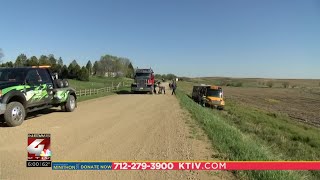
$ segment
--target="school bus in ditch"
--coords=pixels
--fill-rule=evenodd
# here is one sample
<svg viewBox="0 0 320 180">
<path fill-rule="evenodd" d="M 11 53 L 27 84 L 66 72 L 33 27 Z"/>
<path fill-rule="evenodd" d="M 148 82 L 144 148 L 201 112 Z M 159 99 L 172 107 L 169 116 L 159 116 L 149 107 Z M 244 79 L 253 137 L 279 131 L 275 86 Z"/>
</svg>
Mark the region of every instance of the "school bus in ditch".
<svg viewBox="0 0 320 180">
<path fill-rule="evenodd" d="M 202 84 L 203 85 L 199 85 L 193 86 L 192 99 L 196 102 L 203 106 L 207 106 L 212 108 L 216 108 L 223 111 L 225 104 L 223 93 L 223 89 L 219 86 L 210 85 L 206 85 Z"/>
</svg>

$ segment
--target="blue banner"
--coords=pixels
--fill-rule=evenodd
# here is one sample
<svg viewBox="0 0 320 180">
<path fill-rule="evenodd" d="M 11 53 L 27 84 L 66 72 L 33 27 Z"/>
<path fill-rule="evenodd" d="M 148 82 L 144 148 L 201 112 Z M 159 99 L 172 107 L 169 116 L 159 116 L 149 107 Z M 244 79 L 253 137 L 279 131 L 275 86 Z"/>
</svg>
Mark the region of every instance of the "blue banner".
<svg viewBox="0 0 320 180">
<path fill-rule="evenodd" d="M 112 162 L 52 162 L 52 170 L 112 170 Z"/>
</svg>

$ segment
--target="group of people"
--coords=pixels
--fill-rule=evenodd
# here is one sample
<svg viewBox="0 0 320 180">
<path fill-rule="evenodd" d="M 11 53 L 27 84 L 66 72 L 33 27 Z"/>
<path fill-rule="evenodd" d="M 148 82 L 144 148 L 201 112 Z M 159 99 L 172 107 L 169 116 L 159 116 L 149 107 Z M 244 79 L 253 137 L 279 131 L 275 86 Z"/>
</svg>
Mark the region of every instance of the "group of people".
<svg viewBox="0 0 320 180">
<path fill-rule="evenodd" d="M 160 88 L 159 89 L 158 93 L 160 93 L 158 94 L 162 94 L 162 91 L 165 95 L 165 88 L 163 85 L 162 87 L 160 82 L 156 82 L 155 84 L 154 82 L 154 87 L 153 90 L 155 95 L 157 92 L 156 91 L 156 87 Z"/>
<path fill-rule="evenodd" d="M 165 87 L 161 85 L 161 82 L 157 82 L 155 83 L 154 84 L 153 90 L 155 95 L 157 93 L 156 91 L 156 87 L 160 88 L 159 89 L 158 93 L 160 93 L 158 94 L 162 94 L 162 91 L 165 95 Z M 176 95 L 176 93 L 175 93 L 177 86 L 176 81 L 173 80 L 172 83 L 169 83 L 169 86 L 172 91 L 172 96 L 173 94 Z"/>
</svg>

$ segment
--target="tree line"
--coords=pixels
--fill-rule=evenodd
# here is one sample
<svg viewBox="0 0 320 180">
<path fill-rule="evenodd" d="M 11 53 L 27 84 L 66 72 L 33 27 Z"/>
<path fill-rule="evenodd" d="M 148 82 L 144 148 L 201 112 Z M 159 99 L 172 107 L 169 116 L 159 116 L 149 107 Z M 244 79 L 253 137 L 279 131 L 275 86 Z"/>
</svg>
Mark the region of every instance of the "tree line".
<svg viewBox="0 0 320 180">
<path fill-rule="evenodd" d="M 95 61 L 92 67 L 92 73 L 93 75 L 104 76 L 125 77 L 132 78 L 134 71 L 134 70 L 133 66 L 131 62 L 128 58 L 119 57 L 110 55 L 105 55 L 101 57 L 99 61 Z"/>
<path fill-rule="evenodd" d="M 155 79 L 162 79 L 169 80 L 173 80 L 177 78 L 177 76 L 173 74 L 155 74 Z"/>
<path fill-rule="evenodd" d="M 96 61 L 93 63 L 89 60 L 86 65 L 81 67 L 75 59 L 68 65 L 63 63 L 62 57 L 56 58 L 53 54 L 45 55 L 41 55 L 38 59 L 35 55 L 28 58 L 25 54 L 20 54 L 14 62 L 10 61 L 0 64 L 1 67 L 15 67 L 36 66 L 49 65 L 52 72 L 57 73 L 62 78 L 75 79 L 83 81 L 89 81 L 89 76 L 97 76 L 120 77 L 124 77 L 133 78 L 135 70 L 133 67 L 132 62 L 127 58 L 120 57 L 108 55 L 101 56 L 100 60 Z M 173 74 L 155 74 L 156 79 L 174 80 L 177 76 Z M 0 47 L 0 60 L 4 55 Z"/>
<path fill-rule="evenodd" d="M 46 55 L 42 55 L 38 58 L 35 56 L 31 56 L 29 59 L 25 54 L 21 54 L 16 58 L 15 62 L 9 61 L 1 64 L 0 67 L 16 67 L 35 66 L 39 66 L 46 65 L 50 66 L 51 71 L 58 74 L 61 78 L 77 79 L 83 81 L 89 81 L 89 76 L 93 75 L 97 76 L 126 77 L 132 78 L 134 71 L 131 61 L 127 58 L 123 58 L 109 55 L 105 55 L 100 58 L 100 60 L 93 63 L 89 60 L 86 65 L 81 67 L 75 59 L 68 65 L 63 63 L 62 57 L 57 58 L 52 54 Z M 1 48 L 0 50 L 0 59 L 3 55 Z"/>
</svg>

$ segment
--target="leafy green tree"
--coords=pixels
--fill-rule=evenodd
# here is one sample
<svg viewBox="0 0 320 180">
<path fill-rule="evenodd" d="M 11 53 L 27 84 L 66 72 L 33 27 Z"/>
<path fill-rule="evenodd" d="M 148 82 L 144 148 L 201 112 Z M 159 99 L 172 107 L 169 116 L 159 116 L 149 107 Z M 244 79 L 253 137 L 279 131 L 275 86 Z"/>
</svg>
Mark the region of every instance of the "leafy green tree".
<svg viewBox="0 0 320 180">
<path fill-rule="evenodd" d="M 78 75 L 77 79 L 81 81 L 89 81 L 89 74 L 87 68 L 83 66 L 79 72 Z"/>
<path fill-rule="evenodd" d="M 57 61 L 53 54 L 49 54 L 48 57 L 48 64 L 46 64 L 51 66 L 51 68 L 52 72 L 56 72 L 59 73 L 59 67 L 57 65 Z"/>
<path fill-rule="evenodd" d="M 61 57 L 60 56 L 55 67 L 55 71 L 59 74 L 62 74 L 63 61 Z"/>
<path fill-rule="evenodd" d="M 75 66 L 79 65 L 76 60 L 73 60 L 70 64 L 73 66 Z"/>
<path fill-rule="evenodd" d="M 27 59 L 27 64 L 26 62 L 27 66 L 37 66 L 39 63 L 38 58 L 35 56 L 33 56 L 29 59 Z"/>
<path fill-rule="evenodd" d="M 7 62 L 5 63 L 5 67 L 14 67 L 14 65 L 12 61 Z"/>
<path fill-rule="evenodd" d="M 273 81 L 269 81 L 265 84 L 270 88 L 272 88 L 274 84 Z"/>
<path fill-rule="evenodd" d="M 53 54 L 49 54 L 48 57 L 48 61 L 50 66 L 55 66 L 57 64 L 57 60 L 55 58 Z"/>
<path fill-rule="evenodd" d="M 63 67 L 64 63 L 63 65 L 63 61 L 61 57 L 59 57 L 58 61 L 58 65 L 62 67 Z"/>
<path fill-rule="evenodd" d="M 90 74 L 97 75 L 105 75 L 105 74 L 110 75 L 115 72 L 117 77 L 124 76 L 130 76 L 131 72 L 133 75 L 133 68 L 131 69 L 129 69 L 130 60 L 127 58 L 119 57 L 106 54 L 108 55 L 102 55 L 99 61 L 94 62 L 92 69 L 93 73 L 92 71 Z"/>
<path fill-rule="evenodd" d="M 103 75 L 107 72 L 110 77 L 111 72 L 115 72 L 113 71 L 114 67 L 114 63 L 115 57 L 110 55 L 105 55 L 100 58 L 100 65 L 102 66 L 99 66 L 99 74 Z"/>
<path fill-rule="evenodd" d="M 75 79 L 73 78 L 77 78 L 78 74 L 79 75 L 81 68 L 77 62 L 76 60 L 73 60 L 68 67 L 69 77 L 70 78 Z"/>
<path fill-rule="evenodd" d="M 89 60 L 86 65 L 86 69 L 87 69 L 90 76 L 92 73 L 92 64 L 90 60 Z"/>
<path fill-rule="evenodd" d="M 93 75 L 97 75 L 98 69 L 98 61 L 95 61 L 93 65 L 92 71 L 93 69 Z"/>
<path fill-rule="evenodd" d="M 133 78 L 134 70 L 132 63 L 130 62 L 127 68 L 127 73 L 126 77 L 131 78 Z"/>
<path fill-rule="evenodd" d="M 289 82 L 283 82 L 282 84 L 284 88 L 289 88 L 290 84 Z"/>
<path fill-rule="evenodd" d="M 118 74 L 120 72 L 122 65 L 122 63 L 120 59 L 116 58 L 117 59 L 113 60 L 113 67 L 112 71 Z"/>
<path fill-rule="evenodd" d="M 155 79 L 162 79 L 163 78 L 161 74 L 155 74 Z"/>
<path fill-rule="evenodd" d="M 177 76 L 173 74 L 167 74 L 166 77 L 168 80 L 172 80 L 176 78 Z"/>
<path fill-rule="evenodd" d="M 24 54 L 20 54 L 17 58 L 15 62 L 15 67 L 19 67 L 26 66 L 27 58 L 28 57 Z"/>
<path fill-rule="evenodd" d="M 103 66 L 102 62 L 100 61 L 95 61 L 93 68 L 93 74 L 99 76 L 104 76 L 106 72 L 106 68 L 104 67 Z"/>
<path fill-rule="evenodd" d="M 167 76 L 164 74 L 162 74 L 161 76 L 161 80 L 162 79 L 168 80 Z"/>
<path fill-rule="evenodd" d="M 62 65 L 64 66 L 62 67 L 60 76 L 64 79 L 69 77 L 68 67 L 66 65 Z"/>
<path fill-rule="evenodd" d="M 49 65 L 50 63 L 48 57 L 44 55 L 41 55 L 39 59 L 39 65 Z"/>
</svg>

